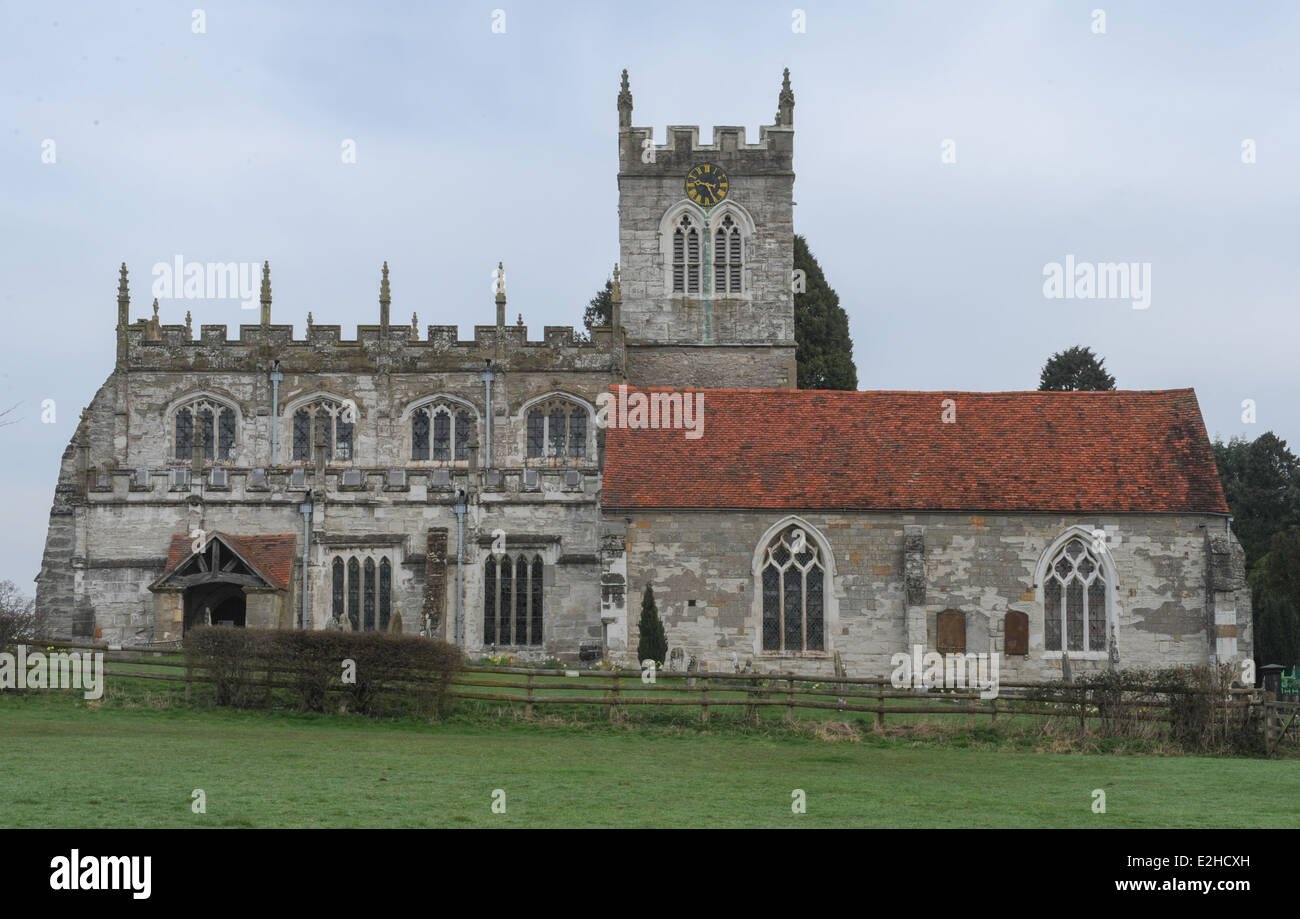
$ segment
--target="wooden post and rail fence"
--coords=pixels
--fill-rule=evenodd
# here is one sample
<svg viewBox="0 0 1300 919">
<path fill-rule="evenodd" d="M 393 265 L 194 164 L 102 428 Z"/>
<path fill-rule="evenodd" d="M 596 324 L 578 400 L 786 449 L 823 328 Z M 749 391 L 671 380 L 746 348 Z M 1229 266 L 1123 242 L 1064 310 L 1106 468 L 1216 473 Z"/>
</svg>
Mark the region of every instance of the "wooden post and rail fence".
<svg viewBox="0 0 1300 919">
<path fill-rule="evenodd" d="M 651 683 L 637 670 L 582 670 L 464 666 L 450 677 L 449 693 L 454 699 L 519 706 L 530 719 L 540 707 L 582 706 L 608 710 L 609 720 L 616 721 L 624 711 L 641 708 L 695 708 L 704 724 L 715 710 L 742 707 L 748 720 L 759 720 L 761 709 L 784 709 L 783 721 L 794 722 L 797 710 L 874 715 L 875 726 L 885 728 L 888 716 L 965 715 L 968 726 L 979 716 L 989 716 L 991 726 L 1010 715 L 1076 719 L 1085 732 L 1089 719 L 1170 722 L 1169 699 L 1176 691 L 1099 693 L 1084 685 L 1001 681 L 997 697 L 986 699 L 976 690 L 901 690 L 882 677 L 817 676 L 786 673 L 724 673 L 709 671 L 656 671 Z M 105 645 L 57 643 L 53 651 L 103 651 L 106 676 L 184 684 L 184 698 L 192 699 L 192 686 L 216 683 L 218 678 L 170 649 L 110 648 Z M 1262 705 L 1266 749 L 1272 753 L 1285 740 L 1300 741 L 1300 703 L 1275 701 L 1272 694 L 1249 688 L 1230 690 L 1215 701 L 1221 713 Z M 294 689 L 294 668 L 250 662 L 241 685 L 264 687 L 267 705 L 275 688 Z M 387 680 L 379 692 L 398 693 L 433 684 L 426 674 L 400 674 Z M 348 689 L 340 680 L 333 680 L 326 691 L 340 694 Z M 45 646 L 31 646 L 28 653 L 45 650 Z"/>
</svg>

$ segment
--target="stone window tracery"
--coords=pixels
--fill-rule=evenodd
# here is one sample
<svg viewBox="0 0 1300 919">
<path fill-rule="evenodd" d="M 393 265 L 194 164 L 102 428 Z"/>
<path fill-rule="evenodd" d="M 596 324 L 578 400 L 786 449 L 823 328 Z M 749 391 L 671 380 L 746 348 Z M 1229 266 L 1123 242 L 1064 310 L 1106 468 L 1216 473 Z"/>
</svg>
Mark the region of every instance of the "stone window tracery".
<svg viewBox="0 0 1300 919">
<path fill-rule="evenodd" d="M 819 548 L 801 527 L 792 525 L 773 538 L 765 551 L 760 569 L 762 600 L 762 650 L 775 652 L 790 651 L 825 651 L 825 568 Z"/>
<path fill-rule="evenodd" d="M 740 228 L 731 215 L 726 215 L 715 232 L 714 251 L 714 292 L 718 294 L 741 294 L 742 272 L 742 240 Z"/>
<path fill-rule="evenodd" d="M 390 625 L 392 608 L 392 566 L 388 556 L 380 557 L 377 565 L 375 556 L 367 555 L 363 560 L 356 555 L 345 556 L 337 554 L 332 561 L 332 616 L 340 622 L 346 621 L 348 629 L 354 631 L 387 631 Z"/>
<path fill-rule="evenodd" d="M 1083 537 L 1073 537 L 1056 554 L 1049 565 L 1043 587 L 1044 615 L 1044 648 L 1048 651 L 1103 651 L 1107 649 L 1108 585 L 1101 561 Z"/>
<path fill-rule="evenodd" d="M 212 461 L 233 461 L 236 455 L 236 414 L 233 408 L 217 401 L 205 398 L 199 398 L 185 404 L 176 410 L 174 416 L 174 440 L 173 459 L 181 461 L 192 460 L 197 438 L 202 436 L 202 459 Z"/>
<path fill-rule="evenodd" d="M 324 430 L 326 461 L 337 459 L 342 462 L 352 461 L 354 453 L 355 409 L 343 401 L 329 398 L 323 398 L 298 408 L 294 413 L 292 432 L 292 460 L 310 462 L 314 445 L 313 421 L 317 430 Z"/>
<path fill-rule="evenodd" d="M 587 455 L 587 427 L 588 413 L 586 408 L 566 399 L 557 398 L 531 406 L 526 421 L 526 456 L 530 459 L 580 459 Z"/>
<path fill-rule="evenodd" d="M 542 645 L 544 630 L 543 592 L 544 569 L 541 555 L 489 553 L 484 565 L 484 595 L 483 644 L 488 645 Z"/>
<path fill-rule="evenodd" d="M 699 293 L 701 288 L 701 234 L 691 214 L 684 214 L 677 220 L 673 231 L 672 252 L 673 282 L 673 292 Z"/>
<path fill-rule="evenodd" d="M 412 461 L 467 462 L 469 457 L 469 440 L 473 417 L 467 408 L 447 400 L 434 400 L 416 408 L 411 414 Z"/>
</svg>

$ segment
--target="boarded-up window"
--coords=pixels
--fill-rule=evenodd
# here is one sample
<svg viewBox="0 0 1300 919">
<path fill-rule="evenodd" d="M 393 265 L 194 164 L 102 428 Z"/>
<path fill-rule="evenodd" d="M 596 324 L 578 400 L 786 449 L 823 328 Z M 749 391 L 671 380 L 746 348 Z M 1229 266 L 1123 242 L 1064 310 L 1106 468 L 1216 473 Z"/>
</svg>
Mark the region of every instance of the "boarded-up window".
<svg viewBox="0 0 1300 919">
<path fill-rule="evenodd" d="M 1009 655 L 1027 655 L 1029 648 L 1029 638 L 1028 634 L 1029 624 L 1028 616 L 1025 612 L 1017 611 L 1011 611 L 1006 614 L 1004 621 L 1005 633 L 1005 653 Z"/>
<path fill-rule="evenodd" d="M 964 612 L 954 610 L 946 610 L 938 613 L 937 628 L 937 650 L 941 653 L 965 653 L 966 647 L 966 625 Z"/>
</svg>

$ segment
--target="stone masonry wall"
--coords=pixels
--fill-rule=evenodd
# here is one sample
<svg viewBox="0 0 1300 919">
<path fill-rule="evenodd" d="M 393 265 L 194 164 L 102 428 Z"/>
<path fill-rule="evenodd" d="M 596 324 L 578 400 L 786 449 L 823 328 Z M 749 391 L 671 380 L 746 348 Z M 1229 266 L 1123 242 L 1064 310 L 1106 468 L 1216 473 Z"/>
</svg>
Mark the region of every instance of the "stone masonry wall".
<svg viewBox="0 0 1300 919">
<path fill-rule="evenodd" d="M 1118 624 L 1119 666 L 1144 668 L 1208 663 L 1216 647 L 1206 619 L 1206 527 L 1221 533 L 1226 525 L 1220 517 L 1188 515 L 1112 515 L 1086 519 L 1048 515 L 808 513 L 799 518 L 829 544 L 834 560 L 833 588 L 827 592 L 826 652 L 779 655 L 760 652 L 761 601 L 756 598 L 752 565 L 763 534 L 787 516 L 778 512 L 633 512 L 627 535 L 628 596 L 639 597 L 647 583 L 652 584 L 670 643 L 711 667 L 728 669 L 751 662 L 754 668 L 833 674 L 832 655 L 838 651 L 851 675 L 889 675 L 891 655 L 909 651 L 914 640 L 934 651 L 937 613 L 950 608 L 966 613 L 967 652 L 1004 651 L 1003 617 L 1011 609 L 1029 614 L 1030 654 L 1002 658 L 1002 680 L 1060 678 L 1060 655 L 1044 652 L 1041 590 L 1035 580 L 1041 555 L 1071 526 L 1107 527 L 1118 580 L 1111 597 Z M 904 528 L 924 527 L 924 632 L 908 628 Z M 1075 672 L 1107 667 L 1106 652 L 1070 652 Z M 1249 622 L 1249 595 L 1244 589 L 1236 595 L 1237 620 Z M 1249 634 L 1237 631 L 1237 652 L 1241 658 L 1251 654 Z M 635 648 L 638 634 L 633 622 L 628 643 Z"/>
</svg>

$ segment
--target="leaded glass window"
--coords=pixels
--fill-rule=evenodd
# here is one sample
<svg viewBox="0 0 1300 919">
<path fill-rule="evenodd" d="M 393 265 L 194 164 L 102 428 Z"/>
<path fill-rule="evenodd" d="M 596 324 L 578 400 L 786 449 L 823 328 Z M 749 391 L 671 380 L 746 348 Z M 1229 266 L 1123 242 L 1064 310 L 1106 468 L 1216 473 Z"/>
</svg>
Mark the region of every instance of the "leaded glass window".
<svg viewBox="0 0 1300 919">
<path fill-rule="evenodd" d="M 517 555 L 489 553 L 484 565 L 484 602 L 483 641 L 485 645 L 527 645 L 540 646 L 543 642 L 544 613 L 543 608 L 543 564 L 540 556 Z"/>
<path fill-rule="evenodd" d="M 332 564 L 332 593 L 334 616 L 341 620 L 345 617 L 352 631 L 388 631 L 392 615 L 392 564 L 388 557 L 380 557 L 377 565 L 375 556 L 367 555 L 363 560 L 357 556 L 348 557 L 345 566 L 344 557 L 335 557 Z"/>
<path fill-rule="evenodd" d="M 361 615 L 360 611 L 361 599 L 361 569 L 359 559 L 354 556 L 348 562 L 348 616 L 352 631 L 359 631 L 361 626 Z"/>
<path fill-rule="evenodd" d="M 188 460 L 192 459 L 193 433 L 193 415 L 189 409 L 182 409 L 176 413 L 175 420 L 176 431 L 175 436 L 175 460 Z"/>
<path fill-rule="evenodd" d="M 371 631 L 375 630 L 376 604 L 376 569 L 373 558 L 367 558 L 364 565 L 364 630 Z"/>
<path fill-rule="evenodd" d="M 761 571 L 761 585 L 763 609 L 762 646 L 764 651 L 825 651 L 825 621 L 824 566 L 817 546 L 801 527 L 791 526 L 778 535 L 765 550 Z"/>
<path fill-rule="evenodd" d="M 218 435 L 218 454 L 220 459 L 227 460 L 235 460 L 235 416 L 233 411 L 227 408 L 221 410 L 219 414 Z"/>
<path fill-rule="evenodd" d="M 1043 588 L 1044 604 L 1044 648 L 1049 651 L 1105 651 L 1107 647 L 1108 587 L 1100 560 L 1084 538 L 1071 538 L 1051 561 Z"/>
<path fill-rule="evenodd" d="M 214 414 L 212 408 L 200 408 L 197 414 L 198 426 L 201 431 L 203 448 L 203 459 L 208 460 L 214 459 L 215 450 L 214 437 Z"/>
<path fill-rule="evenodd" d="M 445 400 L 437 400 L 417 407 L 411 414 L 412 460 L 432 460 L 438 462 L 468 462 L 470 433 L 473 420 L 471 412 Z"/>
<path fill-rule="evenodd" d="M 317 433 L 322 431 L 326 460 L 351 461 L 354 457 L 354 442 L 356 427 L 356 411 L 354 405 L 332 398 L 320 398 L 311 404 L 298 409 L 293 416 L 292 445 L 292 457 L 294 461 L 309 462 L 313 458 Z"/>
<path fill-rule="evenodd" d="M 416 411 L 412 417 L 412 460 L 428 460 L 430 456 L 430 445 L 429 436 L 430 418 L 428 413 L 423 411 Z"/>
<path fill-rule="evenodd" d="M 292 459 L 296 461 L 306 461 L 310 459 L 311 451 L 311 414 L 305 410 L 299 410 L 294 414 L 293 423 Z"/>
<path fill-rule="evenodd" d="M 553 399 L 543 404 L 532 406 L 527 417 L 526 453 L 529 459 L 549 458 L 553 460 L 580 459 L 587 455 L 588 412 L 586 408 L 564 399 Z"/>
<path fill-rule="evenodd" d="M 462 410 L 456 414 L 455 437 L 455 451 L 454 456 L 456 461 L 467 461 L 471 419 L 469 412 Z"/>
<path fill-rule="evenodd" d="M 379 568 L 379 630 L 388 631 L 390 622 L 392 601 L 391 594 L 391 564 L 388 559 L 384 557 L 381 561 Z"/>
<path fill-rule="evenodd" d="M 333 562 L 332 569 L 332 614 L 335 619 L 342 620 L 344 613 L 344 600 L 345 580 L 344 563 L 342 558 L 336 557 Z"/>
<path fill-rule="evenodd" d="M 175 438 L 173 456 L 174 460 L 192 460 L 196 443 L 201 437 L 202 441 L 202 457 L 206 460 L 231 461 L 236 458 L 237 424 L 235 409 L 206 397 L 197 399 L 178 409 L 174 417 Z"/>
</svg>

